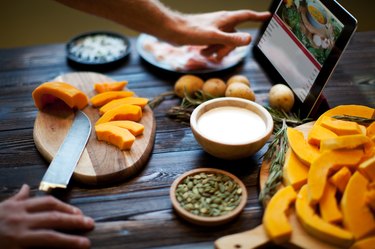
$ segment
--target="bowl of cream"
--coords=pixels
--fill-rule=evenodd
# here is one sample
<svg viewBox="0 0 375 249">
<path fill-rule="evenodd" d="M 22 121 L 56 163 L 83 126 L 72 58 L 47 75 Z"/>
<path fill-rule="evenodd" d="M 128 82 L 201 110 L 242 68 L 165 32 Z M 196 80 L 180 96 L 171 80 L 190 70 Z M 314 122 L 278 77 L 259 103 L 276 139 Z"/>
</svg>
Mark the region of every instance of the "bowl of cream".
<svg viewBox="0 0 375 249">
<path fill-rule="evenodd" d="M 196 107 L 190 118 L 190 125 L 195 138 L 206 152 L 218 158 L 234 160 L 251 156 L 262 148 L 269 138 L 272 133 L 273 127 L 273 121 L 271 116 L 265 108 L 254 102 L 244 99 L 238 98 L 226 97 L 213 99 L 205 102 Z"/>
</svg>

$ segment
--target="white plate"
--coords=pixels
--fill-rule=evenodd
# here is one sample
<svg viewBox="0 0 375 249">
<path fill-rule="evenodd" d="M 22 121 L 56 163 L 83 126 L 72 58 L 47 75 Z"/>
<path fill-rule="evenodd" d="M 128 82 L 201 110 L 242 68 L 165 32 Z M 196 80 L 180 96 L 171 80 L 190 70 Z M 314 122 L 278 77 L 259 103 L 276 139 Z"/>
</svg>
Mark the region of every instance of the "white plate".
<svg viewBox="0 0 375 249">
<path fill-rule="evenodd" d="M 143 59 L 154 66 L 166 70 L 176 72 L 197 74 L 214 72 L 224 70 L 233 67 L 242 61 L 249 53 L 250 49 L 250 45 L 237 48 L 234 50 L 219 63 L 213 63 L 206 60 L 197 52 L 194 54 L 188 51 L 193 46 L 183 46 L 175 47 L 165 42 L 160 41 L 154 37 L 146 34 L 142 34 L 138 37 L 136 47 L 138 52 Z M 193 69 L 187 69 L 185 66 L 189 58 L 197 59 L 202 62 L 203 66 Z M 157 43 L 158 48 L 164 48 L 153 52 L 147 49 L 147 45 L 152 43 Z M 166 48 L 172 50 L 179 55 L 172 57 L 169 56 L 173 53 L 162 51 Z"/>
</svg>

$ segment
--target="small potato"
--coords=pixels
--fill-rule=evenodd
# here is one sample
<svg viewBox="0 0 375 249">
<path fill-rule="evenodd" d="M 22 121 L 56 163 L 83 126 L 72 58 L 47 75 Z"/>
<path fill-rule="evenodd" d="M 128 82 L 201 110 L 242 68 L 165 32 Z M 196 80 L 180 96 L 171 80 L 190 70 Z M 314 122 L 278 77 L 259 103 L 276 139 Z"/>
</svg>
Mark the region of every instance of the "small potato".
<svg viewBox="0 0 375 249">
<path fill-rule="evenodd" d="M 249 79 L 246 76 L 242 75 L 235 75 L 231 77 L 227 80 L 227 86 L 229 86 L 231 84 L 235 82 L 239 82 L 245 84 L 249 87 L 251 87 Z"/>
<path fill-rule="evenodd" d="M 190 96 L 194 96 L 194 93 L 199 90 L 201 90 L 204 83 L 204 81 L 200 78 L 196 76 L 192 75 L 182 75 L 176 82 L 174 86 L 174 90 L 177 96 L 181 97 L 179 98 L 184 98 L 185 96 L 185 92 Z"/>
<path fill-rule="evenodd" d="M 247 99 L 253 101 L 255 101 L 255 95 L 252 89 L 243 83 L 235 82 L 228 86 L 227 87 L 225 94 L 226 97 L 237 97 Z"/>
<path fill-rule="evenodd" d="M 269 103 L 271 107 L 276 109 L 283 110 L 288 113 L 292 108 L 294 104 L 294 95 L 291 89 L 287 86 L 283 84 L 277 84 L 272 87 L 271 88 L 269 92 Z"/>
<path fill-rule="evenodd" d="M 203 84 L 202 91 L 210 96 L 215 97 L 223 97 L 225 94 L 226 89 L 226 85 L 224 81 L 218 78 L 210 78 Z"/>
</svg>

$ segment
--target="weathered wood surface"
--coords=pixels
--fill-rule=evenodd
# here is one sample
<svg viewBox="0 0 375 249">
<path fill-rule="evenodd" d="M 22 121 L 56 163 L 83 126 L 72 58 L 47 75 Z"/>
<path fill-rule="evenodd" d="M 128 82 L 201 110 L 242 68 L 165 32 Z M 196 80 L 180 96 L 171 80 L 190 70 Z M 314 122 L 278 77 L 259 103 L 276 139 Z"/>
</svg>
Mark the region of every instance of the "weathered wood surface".
<svg viewBox="0 0 375 249">
<path fill-rule="evenodd" d="M 261 156 L 265 151 L 266 147 L 252 157 L 243 160 L 230 162 L 214 158 L 203 152 L 195 140 L 189 127 L 178 123 L 166 117 L 165 113 L 171 107 L 179 104 L 179 99 L 169 99 L 154 110 L 156 122 L 156 137 L 152 155 L 145 167 L 133 178 L 101 187 L 88 187 L 72 181 L 64 196 L 64 200 L 82 209 L 84 213 L 96 219 L 96 229 L 88 234 L 92 241 L 92 248 L 213 248 L 213 242 L 222 236 L 252 229 L 260 224 L 263 211 L 257 199 L 258 191 L 258 173 L 261 162 Z M 34 106 L 31 96 L 32 90 L 41 83 L 52 79 L 62 74 L 77 71 L 66 64 L 64 44 L 55 44 L 12 49 L 0 49 L 0 200 L 7 198 L 20 188 L 23 183 L 28 183 L 35 192 L 48 165 L 35 147 L 32 133 L 37 110 Z M 226 170 L 238 176 L 246 185 L 249 196 L 244 212 L 234 221 L 226 225 L 213 228 L 207 228 L 189 224 L 175 215 L 169 197 L 169 188 L 176 177 L 188 170 L 200 167 L 214 167 Z M 332 107 L 341 104 L 361 104 L 375 107 L 375 31 L 355 35 L 324 91 L 325 96 Z M 179 74 L 156 70 L 142 61 L 135 50 L 135 39 L 133 39 L 133 49 L 129 60 L 119 68 L 103 73 L 116 80 L 128 80 L 130 89 L 134 90 L 138 95 L 151 98 L 161 93 L 171 90 Z M 203 76 L 207 78 L 213 76 L 225 79 L 234 74 L 244 74 L 250 78 L 259 103 L 265 103 L 270 84 L 265 75 L 250 55 L 243 63 L 227 71 Z"/>
</svg>

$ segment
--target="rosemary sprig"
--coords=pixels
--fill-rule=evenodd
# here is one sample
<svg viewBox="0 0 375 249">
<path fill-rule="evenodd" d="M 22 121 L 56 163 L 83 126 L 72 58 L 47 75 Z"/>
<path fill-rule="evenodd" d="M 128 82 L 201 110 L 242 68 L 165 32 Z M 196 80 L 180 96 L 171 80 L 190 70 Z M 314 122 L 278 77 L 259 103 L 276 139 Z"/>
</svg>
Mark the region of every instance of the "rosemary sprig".
<svg viewBox="0 0 375 249">
<path fill-rule="evenodd" d="M 282 176 L 283 171 L 283 167 L 285 159 L 285 154 L 288 147 L 287 131 L 287 127 L 286 120 L 283 118 L 281 128 L 275 132 L 274 138 L 271 142 L 266 152 L 263 157 L 265 161 L 270 163 L 269 170 L 269 175 L 262 190 L 259 195 L 259 200 L 265 205 L 277 191 L 279 185 L 281 184 L 283 175 Z"/>
<path fill-rule="evenodd" d="M 311 121 L 312 120 L 308 118 L 304 119 L 301 119 L 298 114 L 292 113 L 288 113 L 282 110 L 274 109 L 270 107 L 264 107 L 268 110 L 272 117 L 274 122 L 274 132 L 276 132 L 282 127 L 282 123 L 285 121 L 288 126 L 293 127 L 300 125 L 307 122 Z"/>
<path fill-rule="evenodd" d="M 171 96 L 175 96 L 175 95 L 174 91 L 170 91 L 163 93 L 157 96 L 148 103 L 148 104 L 152 110 L 153 109 L 154 109 L 160 105 L 167 97 Z"/>
<path fill-rule="evenodd" d="M 188 108 L 180 106 L 174 106 L 167 111 L 167 115 L 168 117 L 173 119 L 178 122 L 183 124 L 190 125 L 190 118 L 191 114 L 194 109 L 195 108 Z"/>
<path fill-rule="evenodd" d="M 332 118 L 338 119 L 340 120 L 356 122 L 357 123 L 366 126 L 370 125 L 373 122 L 375 122 L 375 118 L 365 118 L 356 116 L 344 115 L 334 115 L 336 116 L 332 116 Z"/>
</svg>

